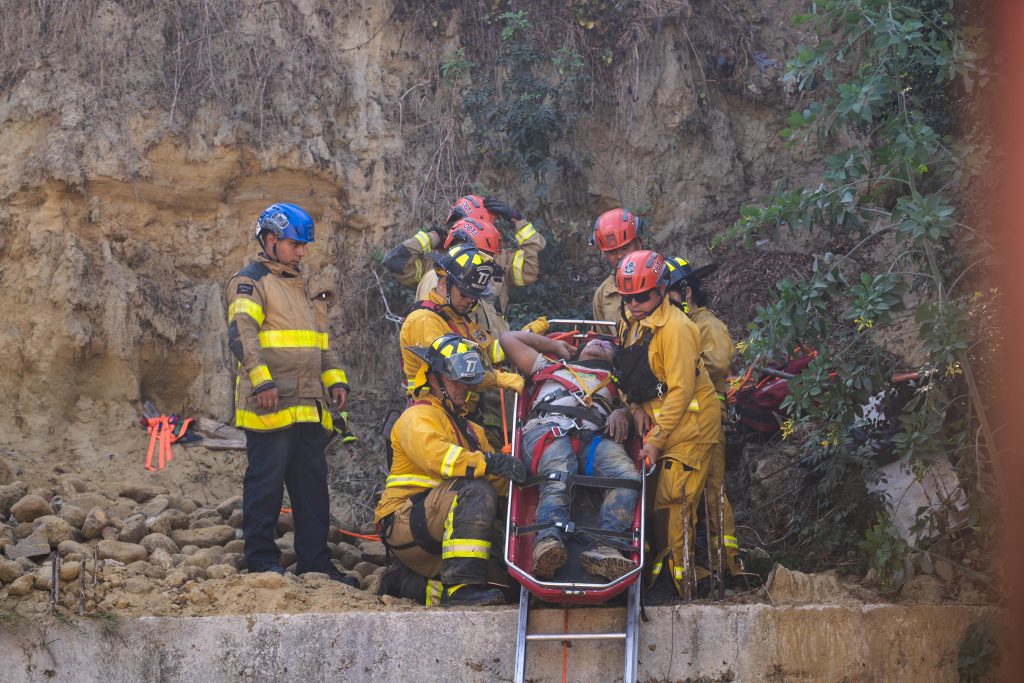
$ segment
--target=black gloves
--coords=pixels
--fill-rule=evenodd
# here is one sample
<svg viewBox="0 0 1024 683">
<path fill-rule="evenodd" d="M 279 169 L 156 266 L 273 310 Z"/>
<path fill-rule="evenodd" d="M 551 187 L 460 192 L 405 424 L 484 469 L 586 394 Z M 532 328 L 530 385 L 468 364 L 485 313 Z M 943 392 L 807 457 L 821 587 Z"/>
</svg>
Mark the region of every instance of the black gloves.
<svg viewBox="0 0 1024 683">
<path fill-rule="evenodd" d="M 452 208 L 451 212 L 448 217 L 446 223 L 446 227 L 449 229 L 457 222 L 462 219 L 466 218 L 466 214 L 461 208 L 456 206 Z"/>
<path fill-rule="evenodd" d="M 489 452 L 485 453 L 486 469 L 486 474 L 501 477 L 505 477 L 518 484 L 524 483 L 528 477 L 528 473 L 526 468 L 522 461 L 512 456 L 499 453 Z"/>
<path fill-rule="evenodd" d="M 506 218 L 511 221 L 520 220 L 525 217 L 510 205 L 503 200 L 493 197 L 486 197 L 484 200 L 484 207 L 492 213 Z"/>
<path fill-rule="evenodd" d="M 448 226 L 441 226 L 433 225 L 428 227 L 424 227 L 422 230 L 427 233 L 433 232 L 439 237 L 438 248 L 440 248 L 443 244 L 448 235 L 449 231 Z"/>
</svg>

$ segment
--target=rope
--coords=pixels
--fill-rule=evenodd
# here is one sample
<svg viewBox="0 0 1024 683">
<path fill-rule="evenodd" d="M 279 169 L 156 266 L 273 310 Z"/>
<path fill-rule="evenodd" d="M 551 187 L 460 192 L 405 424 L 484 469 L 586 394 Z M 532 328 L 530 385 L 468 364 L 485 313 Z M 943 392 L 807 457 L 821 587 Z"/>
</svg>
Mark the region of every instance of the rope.
<svg viewBox="0 0 1024 683">
<path fill-rule="evenodd" d="M 501 405 L 502 426 L 504 442 L 501 452 L 507 455 L 511 454 L 512 450 L 509 438 L 508 429 L 507 411 L 506 407 L 504 389 L 499 387 L 499 397 Z"/>
<path fill-rule="evenodd" d="M 380 542 L 381 540 L 379 535 L 367 534 L 362 534 L 348 531 L 337 527 L 335 530 L 344 535 L 364 540 Z M 287 507 L 283 507 L 279 510 L 281 514 L 292 514 L 292 508 Z"/>
</svg>

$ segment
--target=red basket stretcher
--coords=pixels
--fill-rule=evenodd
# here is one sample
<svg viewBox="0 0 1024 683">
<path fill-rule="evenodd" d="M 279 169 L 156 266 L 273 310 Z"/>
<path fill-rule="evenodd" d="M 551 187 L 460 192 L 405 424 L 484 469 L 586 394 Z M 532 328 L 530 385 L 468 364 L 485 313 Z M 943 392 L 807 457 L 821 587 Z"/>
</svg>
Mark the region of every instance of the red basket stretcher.
<svg viewBox="0 0 1024 683">
<path fill-rule="evenodd" d="M 641 485 L 632 524 L 626 538 L 618 538 L 618 544 L 629 546 L 628 556 L 633 560 L 634 568 L 622 576 L 612 581 L 588 573 L 581 567 L 579 555 L 601 536 L 597 528 L 602 495 L 611 485 L 607 479 L 570 474 L 570 527 L 564 528 L 568 560 L 552 579 L 544 580 L 533 575 L 532 553 L 537 529 L 533 529 L 539 497 L 538 477 L 532 477 L 524 486 L 510 485 L 506 527 L 505 561 L 510 574 L 521 586 L 514 681 L 525 681 L 526 647 L 530 641 L 622 640 L 625 648 L 623 679 L 627 683 L 636 680 L 639 645 L 638 639 L 642 566 L 644 562 L 645 533 L 643 521 L 646 504 L 646 486 Z M 530 595 L 544 602 L 580 606 L 602 604 L 627 591 L 625 630 L 617 632 L 583 633 L 528 633 Z M 513 411 L 514 425 L 511 438 L 512 452 L 530 463 L 529 454 L 523 454 L 521 429 L 532 407 L 529 392 L 524 392 L 523 400 L 516 398 Z M 648 475 L 639 457 L 640 443 L 634 436 L 623 445 L 641 473 Z M 574 330 L 554 337 L 564 338 L 571 334 L 575 343 L 585 343 L 599 334 Z M 609 321 L 555 320 L 548 322 L 584 326 L 615 326 Z"/>
</svg>

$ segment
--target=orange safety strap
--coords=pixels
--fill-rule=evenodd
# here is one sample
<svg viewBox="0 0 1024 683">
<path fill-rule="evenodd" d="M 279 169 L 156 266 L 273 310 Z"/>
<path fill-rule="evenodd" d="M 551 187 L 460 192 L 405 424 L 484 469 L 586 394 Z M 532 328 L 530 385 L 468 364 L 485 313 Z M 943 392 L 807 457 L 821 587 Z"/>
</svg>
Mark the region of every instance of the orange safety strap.
<svg viewBox="0 0 1024 683">
<path fill-rule="evenodd" d="M 174 458 L 171 448 L 172 429 L 169 417 L 165 415 L 161 416 L 147 419 L 147 430 L 150 435 L 150 440 L 147 453 L 145 468 L 150 471 L 161 470 Z M 158 464 L 155 468 L 152 462 L 155 447 L 158 454 Z"/>
<path fill-rule="evenodd" d="M 338 528 L 336 530 L 344 535 L 365 540 L 381 542 L 380 535 L 361 534 Z M 293 508 L 283 507 L 280 510 L 281 514 L 291 514 Z"/>
<path fill-rule="evenodd" d="M 501 404 L 502 426 L 503 430 L 504 444 L 501 452 L 506 455 L 511 454 L 512 449 L 510 443 L 508 430 L 507 411 L 505 401 L 504 389 L 499 387 L 499 397 Z"/>
</svg>

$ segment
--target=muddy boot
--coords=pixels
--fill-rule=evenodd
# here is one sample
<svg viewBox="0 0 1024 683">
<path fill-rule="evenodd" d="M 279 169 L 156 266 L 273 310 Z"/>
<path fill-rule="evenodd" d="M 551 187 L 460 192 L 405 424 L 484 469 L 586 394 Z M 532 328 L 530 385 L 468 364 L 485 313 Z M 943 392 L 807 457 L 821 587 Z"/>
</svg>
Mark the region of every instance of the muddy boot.
<svg viewBox="0 0 1024 683">
<path fill-rule="evenodd" d="M 623 556 L 619 550 L 605 545 L 600 545 L 580 555 L 581 564 L 587 572 L 612 580 L 617 579 L 633 569 L 635 565 L 631 560 Z"/>
<path fill-rule="evenodd" d="M 378 585 L 377 591 L 378 595 L 388 595 L 412 600 L 420 604 L 425 604 L 427 593 L 427 579 L 412 571 L 399 561 L 395 560 L 384 572 Z"/>
<path fill-rule="evenodd" d="M 538 540 L 533 551 L 534 575 L 538 578 L 546 580 L 554 578 L 555 573 L 567 562 L 567 552 L 563 543 L 556 537 L 550 536 Z"/>
<path fill-rule="evenodd" d="M 442 607 L 465 606 L 487 606 L 508 604 L 500 589 L 492 588 L 484 584 L 457 584 L 445 588 L 440 603 Z"/>
</svg>

